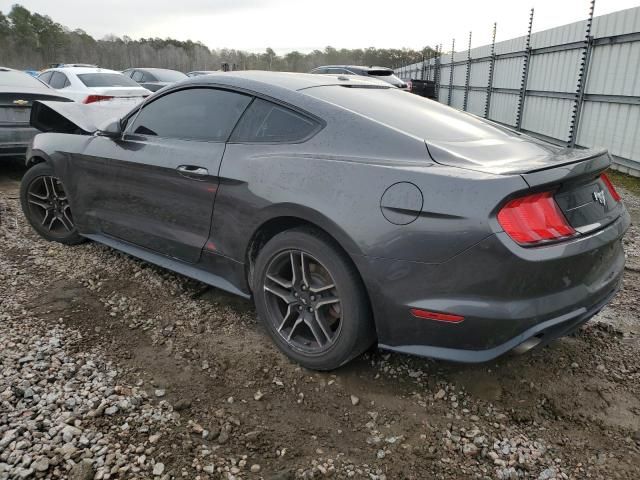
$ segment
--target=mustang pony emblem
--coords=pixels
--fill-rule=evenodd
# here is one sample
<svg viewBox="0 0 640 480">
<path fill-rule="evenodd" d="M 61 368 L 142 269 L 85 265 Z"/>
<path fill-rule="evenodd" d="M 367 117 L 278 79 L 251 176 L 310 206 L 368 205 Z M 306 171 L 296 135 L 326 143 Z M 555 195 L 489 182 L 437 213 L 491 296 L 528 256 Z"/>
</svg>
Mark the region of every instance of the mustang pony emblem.
<svg viewBox="0 0 640 480">
<path fill-rule="evenodd" d="M 28 105 L 29 102 L 27 100 L 23 100 L 19 99 L 21 100 L 15 100 L 14 99 L 13 104 L 17 105 L 22 106 Z"/>
<path fill-rule="evenodd" d="M 606 206 L 606 199 L 603 189 L 599 191 L 593 192 L 592 196 L 593 196 L 594 201 L 596 201 L 602 205 L 603 207 Z"/>
</svg>

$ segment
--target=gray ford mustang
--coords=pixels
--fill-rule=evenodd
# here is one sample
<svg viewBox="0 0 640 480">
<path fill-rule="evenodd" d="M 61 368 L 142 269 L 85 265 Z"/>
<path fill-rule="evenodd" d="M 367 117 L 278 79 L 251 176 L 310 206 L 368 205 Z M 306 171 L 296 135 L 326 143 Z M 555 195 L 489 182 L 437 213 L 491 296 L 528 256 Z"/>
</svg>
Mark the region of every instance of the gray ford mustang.
<svg viewBox="0 0 640 480">
<path fill-rule="evenodd" d="M 40 130 L 26 155 L 29 167 L 20 189 L 24 213 L 35 230 L 46 239 L 74 245 L 88 238 L 235 294 L 254 299 L 258 315 L 277 346 L 292 359 L 311 369 L 333 369 L 347 362 L 376 342 L 383 349 L 464 362 L 486 361 L 512 350 L 526 350 L 572 332 L 609 302 L 619 287 L 625 262 L 621 239 L 631 219 L 605 173 L 612 160 L 606 151 L 563 149 L 370 79 L 355 77 L 263 72 L 236 72 L 190 79 L 163 90 L 129 112 L 70 103 L 35 102 L 30 123 Z"/>
</svg>

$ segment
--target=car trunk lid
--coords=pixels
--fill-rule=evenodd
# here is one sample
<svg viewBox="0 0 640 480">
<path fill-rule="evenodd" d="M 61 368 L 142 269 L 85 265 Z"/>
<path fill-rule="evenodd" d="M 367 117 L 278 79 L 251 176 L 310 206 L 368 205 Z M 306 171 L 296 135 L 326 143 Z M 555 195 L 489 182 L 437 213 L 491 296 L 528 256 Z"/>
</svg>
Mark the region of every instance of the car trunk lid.
<svg viewBox="0 0 640 480">
<path fill-rule="evenodd" d="M 53 95 L 48 95 L 37 92 L 11 92 L 5 91 L 0 93 L 0 126 L 4 127 L 19 126 L 25 126 L 29 124 L 31 106 L 35 100 L 44 100 L 65 101 L 69 102 L 70 100 Z"/>
<path fill-rule="evenodd" d="M 121 118 L 132 109 L 132 105 L 126 104 L 111 104 L 103 106 L 89 105 L 76 103 L 46 102 L 37 101 L 32 105 L 30 120 L 30 125 L 43 132 L 50 132 L 84 134 L 92 134 L 97 131 L 99 127 L 116 118 Z"/>
<path fill-rule="evenodd" d="M 602 174 L 611 164 L 610 155 L 605 151 L 583 150 L 576 150 L 571 161 L 566 158 L 557 165 L 521 174 L 532 190 L 554 190 L 554 198 L 570 225 L 579 233 L 588 233 L 599 229 L 615 221 L 624 211 L 623 204 L 615 198 L 616 193 L 609 188 L 606 177 Z"/>
</svg>

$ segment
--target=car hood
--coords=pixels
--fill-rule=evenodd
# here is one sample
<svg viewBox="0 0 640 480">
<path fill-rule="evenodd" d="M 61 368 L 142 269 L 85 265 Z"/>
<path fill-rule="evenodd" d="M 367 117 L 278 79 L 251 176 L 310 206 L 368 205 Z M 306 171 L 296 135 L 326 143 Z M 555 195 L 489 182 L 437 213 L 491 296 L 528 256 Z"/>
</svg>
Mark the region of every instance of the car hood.
<svg viewBox="0 0 640 480">
<path fill-rule="evenodd" d="M 114 119 L 122 118 L 132 109 L 131 105 L 97 105 L 66 102 L 44 101 L 35 101 L 31 110 L 30 125 L 43 132 L 51 132 L 85 134 L 93 134 L 103 125 Z"/>
</svg>

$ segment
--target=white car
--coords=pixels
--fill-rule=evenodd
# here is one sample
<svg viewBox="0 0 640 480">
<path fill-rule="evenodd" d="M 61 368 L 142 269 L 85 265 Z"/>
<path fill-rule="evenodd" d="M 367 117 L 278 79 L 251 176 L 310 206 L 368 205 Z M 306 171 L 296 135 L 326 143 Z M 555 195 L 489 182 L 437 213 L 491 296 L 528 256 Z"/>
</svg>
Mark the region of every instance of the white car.
<svg viewBox="0 0 640 480">
<path fill-rule="evenodd" d="M 140 102 L 152 92 L 141 86 L 130 78 L 116 71 L 94 67 L 63 66 L 46 70 L 40 74 L 37 78 L 77 102 L 88 104 L 105 104 L 126 102 L 134 104 Z"/>
</svg>

